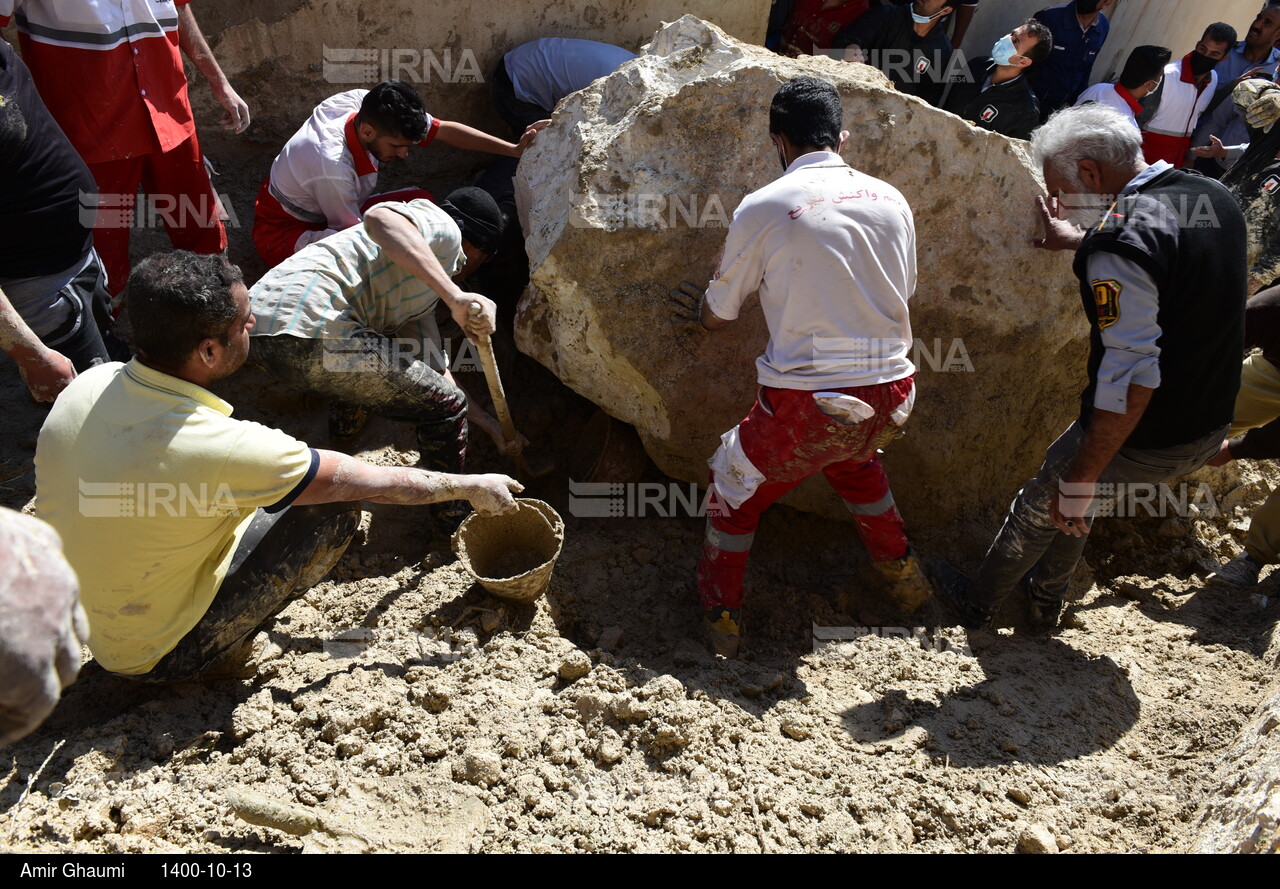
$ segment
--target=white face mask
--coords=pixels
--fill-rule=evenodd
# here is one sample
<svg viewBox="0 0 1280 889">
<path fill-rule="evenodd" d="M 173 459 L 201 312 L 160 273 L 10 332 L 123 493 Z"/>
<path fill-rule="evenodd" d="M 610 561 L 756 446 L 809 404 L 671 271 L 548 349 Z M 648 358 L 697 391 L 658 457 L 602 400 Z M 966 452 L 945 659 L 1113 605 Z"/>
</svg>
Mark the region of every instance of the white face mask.
<svg viewBox="0 0 1280 889">
<path fill-rule="evenodd" d="M 1013 35 L 1006 35 L 998 41 L 993 47 L 991 55 L 997 66 L 1008 66 L 1012 64 L 1012 60 L 1018 56 L 1012 36 Z"/>
<path fill-rule="evenodd" d="M 926 24 L 932 21 L 942 15 L 942 11 L 932 16 L 925 16 L 921 15 L 916 12 L 916 5 L 913 3 L 910 10 L 913 21 L 918 24 Z"/>
</svg>

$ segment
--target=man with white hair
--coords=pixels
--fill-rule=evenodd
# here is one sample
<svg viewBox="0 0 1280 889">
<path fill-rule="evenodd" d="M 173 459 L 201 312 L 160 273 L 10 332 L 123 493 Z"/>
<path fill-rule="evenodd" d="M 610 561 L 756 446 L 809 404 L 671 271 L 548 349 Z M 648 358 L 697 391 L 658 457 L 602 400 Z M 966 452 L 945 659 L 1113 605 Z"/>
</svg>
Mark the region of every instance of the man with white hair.
<svg viewBox="0 0 1280 889">
<path fill-rule="evenodd" d="M 1018 584 L 1026 584 L 1031 630 L 1044 631 L 1058 626 L 1067 589 L 1095 515 L 1129 513 L 1155 486 L 1199 468 L 1215 454 L 1232 419 L 1243 348 L 1246 281 L 1244 216 L 1228 191 L 1214 181 L 1143 159 L 1141 137 L 1122 113 L 1096 104 L 1059 111 L 1032 136 L 1032 150 L 1043 171 L 1050 202 L 1039 199 L 1046 233 L 1032 244 L 1050 250 L 1075 249 L 1075 269 L 1090 330 L 1090 355 L 1079 417 L 1049 448 L 1037 476 L 1025 484 L 972 582 L 945 567 L 939 584 L 969 627 L 985 627 Z"/>
</svg>

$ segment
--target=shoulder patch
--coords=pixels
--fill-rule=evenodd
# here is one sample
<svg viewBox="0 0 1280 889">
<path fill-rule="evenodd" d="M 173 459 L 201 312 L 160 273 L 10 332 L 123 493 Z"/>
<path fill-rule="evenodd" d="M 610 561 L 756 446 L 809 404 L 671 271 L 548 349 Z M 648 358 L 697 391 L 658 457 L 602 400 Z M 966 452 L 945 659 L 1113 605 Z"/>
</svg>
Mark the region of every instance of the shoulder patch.
<svg viewBox="0 0 1280 889">
<path fill-rule="evenodd" d="M 1114 280 L 1092 281 L 1099 329 L 1105 329 L 1117 322 L 1120 316 L 1119 298 L 1122 291 L 1122 285 Z"/>
<path fill-rule="evenodd" d="M 1261 184 L 1260 189 L 1263 193 L 1269 194 L 1275 196 L 1280 189 L 1280 174 L 1272 174 L 1265 179 Z"/>
<path fill-rule="evenodd" d="M 983 122 L 989 122 L 994 120 L 999 114 L 999 110 L 993 105 L 987 105 L 982 111 L 980 115 L 980 120 Z"/>
</svg>

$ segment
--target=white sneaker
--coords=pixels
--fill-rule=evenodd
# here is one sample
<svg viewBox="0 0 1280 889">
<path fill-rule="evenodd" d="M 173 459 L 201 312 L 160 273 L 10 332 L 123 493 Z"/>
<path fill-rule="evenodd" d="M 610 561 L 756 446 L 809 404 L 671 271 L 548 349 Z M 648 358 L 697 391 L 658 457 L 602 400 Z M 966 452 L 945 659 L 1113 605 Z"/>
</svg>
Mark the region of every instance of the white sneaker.
<svg viewBox="0 0 1280 889">
<path fill-rule="evenodd" d="M 1206 578 L 1207 582 L 1211 584 L 1241 588 L 1254 586 L 1258 583 L 1260 572 L 1263 566 L 1244 550 L 1235 557 L 1221 566 Z"/>
</svg>

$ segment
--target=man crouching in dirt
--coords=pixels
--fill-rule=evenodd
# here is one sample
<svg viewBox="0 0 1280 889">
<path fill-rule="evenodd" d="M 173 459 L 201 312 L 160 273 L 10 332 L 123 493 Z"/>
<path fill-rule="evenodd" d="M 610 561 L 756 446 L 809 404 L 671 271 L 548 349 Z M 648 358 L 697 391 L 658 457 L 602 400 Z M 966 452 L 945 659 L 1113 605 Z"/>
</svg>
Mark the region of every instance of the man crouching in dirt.
<svg viewBox="0 0 1280 889">
<path fill-rule="evenodd" d="M 499 424 L 470 400 L 452 378 L 435 321 L 436 304 L 443 299 L 458 326 L 472 338 L 494 332 L 496 304 L 480 294 L 466 292 L 459 286 L 501 243 L 502 215 L 494 199 L 481 189 L 459 188 L 438 205 L 426 200 L 378 205 L 365 214 L 363 222 L 305 248 L 266 274 L 252 289 L 250 301 L 260 324 L 252 332 L 252 360 L 277 379 L 294 388 L 326 397 L 340 410 L 352 408 L 415 423 L 422 466 L 433 471 L 462 472 L 470 420 L 485 430 L 504 454 L 518 454 L 524 441 L 506 442 Z M 468 512 L 464 503 L 440 503 L 430 511 L 436 545 L 446 543 Z M 358 431 L 358 424 L 344 426 L 333 418 L 350 415 L 331 412 L 330 437 L 341 440 Z"/>
<path fill-rule="evenodd" d="M 972 583 L 945 567 L 939 584 L 969 627 L 985 627 L 1016 587 L 1026 582 L 1031 630 L 1043 632 L 1058 626 L 1066 593 L 1095 516 L 1127 496 L 1130 484 L 1146 489 L 1202 467 L 1218 450 L 1230 424 L 1241 375 L 1246 285 L 1245 220 L 1227 189 L 1202 176 L 1182 172 L 1161 161 L 1149 166 L 1143 160 L 1141 140 L 1130 121 L 1113 109 L 1094 104 L 1061 110 L 1032 135 L 1032 148 L 1058 215 L 1040 200 L 1046 235 L 1033 244 L 1051 250 L 1073 249 L 1085 313 L 1091 329 L 1088 384 L 1082 395 L 1080 417 L 1050 446 L 1038 474 L 1024 485 Z"/>
<path fill-rule="evenodd" d="M 841 131 L 840 93 L 829 82 L 798 76 L 780 87 L 770 108 L 770 134 L 785 173 L 781 178 L 746 197 L 736 209 L 717 274 L 705 293 L 687 283 L 677 296 L 677 313 L 713 332 L 736 320 L 745 297 L 758 289 L 771 340 L 758 362 L 759 398 L 747 417 L 725 436 L 710 462 L 717 509 L 709 518 L 696 580 L 711 643 L 718 654 L 734 657 L 740 638 L 743 576 L 755 531 L 765 509 L 805 479 L 821 471 L 844 500 L 880 575 L 891 584 L 897 604 L 910 611 L 922 606 L 932 592 L 910 548 L 878 452 L 906 421 L 914 402 L 914 366 L 909 357 L 911 335 L 907 304 L 916 286 L 915 230 L 909 205 L 895 188 L 851 168 L 837 154 L 849 133 Z"/>
<path fill-rule="evenodd" d="M 337 452 L 316 450 L 276 429 L 231 418 L 232 406 L 209 391 L 211 385 L 231 375 L 245 362 L 255 321 L 239 269 L 220 256 L 178 252 L 156 255 L 135 268 L 128 284 L 128 303 L 138 356 L 127 364 L 105 364 L 82 373 L 62 393 L 40 431 L 35 460 L 38 514 L 61 534 L 68 561 L 79 576 L 93 654 L 106 670 L 146 681 L 175 681 L 193 678 L 269 622 L 285 606 L 321 580 L 346 549 L 359 523 L 358 500 L 413 505 L 465 498 L 484 514 L 507 511 L 519 484 L 502 475 L 459 476 L 397 467 L 376 467 Z"/>
</svg>

